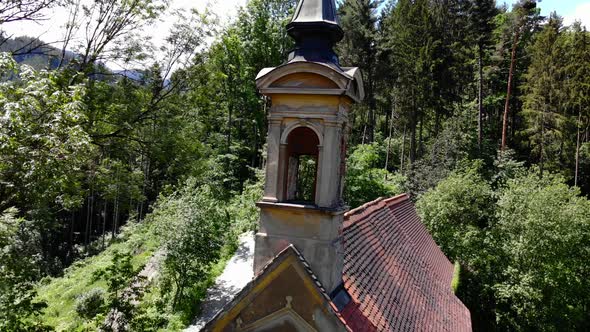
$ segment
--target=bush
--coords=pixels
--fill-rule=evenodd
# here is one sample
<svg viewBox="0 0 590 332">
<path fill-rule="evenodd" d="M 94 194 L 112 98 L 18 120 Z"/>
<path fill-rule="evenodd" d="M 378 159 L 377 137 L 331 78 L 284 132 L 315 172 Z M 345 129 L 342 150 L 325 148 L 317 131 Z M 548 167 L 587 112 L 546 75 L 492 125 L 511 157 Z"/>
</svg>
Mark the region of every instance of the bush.
<svg viewBox="0 0 590 332">
<path fill-rule="evenodd" d="M 241 194 L 237 195 L 232 198 L 228 207 L 232 220 L 232 237 L 237 241 L 238 236 L 244 232 L 256 230 L 258 224 L 259 214 L 259 210 L 255 203 L 263 198 L 264 182 L 264 172 L 261 170 L 256 170 L 257 178 L 255 182 L 247 182 Z"/>
<path fill-rule="evenodd" d="M 158 215 L 160 231 L 165 241 L 164 247 L 166 254 L 163 264 L 163 290 L 173 297 L 171 303 L 174 311 L 180 308 L 184 311 L 190 311 L 196 304 L 191 299 L 194 293 L 192 289 L 198 283 L 207 279 L 211 264 L 220 258 L 222 248 L 227 238 L 231 219 L 222 202 L 215 199 L 211 189 L 207 186 L 199 186 L 196 181 L 190 180 L 181 190 L 162 202 L 154 213 Z"/>
<path fill-rule="evenodd" d="M 456 295 L 458 291 L 460 286 L 461 280 L 461 266 L 459 262 L 457 260 L 454 265 L 454 270 L 453 277 L 451 283 L 451 288 L 453 291 Z"/>
<path fill-rule="evenodd" d="M 100 288 L 96 288 L 82 295 L 78 298 L 76 302 L 75 309 L 78 315 L 86 319 L 92 319 L 98 314 L 102 312 L 105 301 L 105 291 Z"/>
<path fill-rule="evenodd" d="M 0 213 L 0 331 L 12 331 L 41 330 L 45 329 L 39 318 L 42 311 L 46 306 L 45 302 L 36 300 L 36 291 L 34 287 L 41 274 L 41 257 L 40 234 L 34 223 L 17 217 L 18 212 L 14 207 Z"/>
<path fill-rule="evenodd" d="M 382 168 L 379 168 L 380 156 L 382 149 L 380 145 L 376 142 L 371 144 L 358 145 L 353 150 L 347 161 L 347 170 L 346 175 L 344 197 L 347 204 L 354 208 L 380 197 L 387 197 L 402 193 L 404 189 L 405 178 L 401 175 L 397 174 L 392 174 Z"/>
<path fill-rule="evenodd" d="M 436 242 L 451 260 L 458 260 L 462 262 L 471 261 L 477 258 L 480 254 L 482 240 L 485 235 L 483 231 L 488 226 L 493 215 L 493 193 L 490 186 L 481 176 L 478 172 L 479 168 L 479 162 L 471 167 L 464 170 L 456 171 L 442 181 L 432 190 L 422 195 L 417 203 L 417 209 L 423 221 L 429 229 Z"/>
<path fill-rule="evenodd" d="M 590 322 L 587 309 L 590 297 L 590 249 L 590 200 L 580 196 L 579 189 L 568 186 L 562 177 L 545 173 L 544 177 L 540 180 L 537 170 L 531 170 L 525 175 L 508 181 L 499 199 L 497 211 L 498 223 L 493 232 L 502 271 L 493 287 L 498 304 L 501 309 L 497 311 L 497 321 L 510 330 L 535 330 L 542 331 L 565 330 L 589 330 Z"/>
<path fill-rule="evenodd" d="M 590 318 L 587 310 L 590 297 L 590 249 L 590 200 L 580 196 L 579 189 L 568 186 L 563 178 L 546 172 L 544 177 L 540 179 L 538 169 L 527 169 L 512 161 L 509 156 L 499 156 L 496 175 L 492 179 L 493 187 L 480 175 L 478 167 L 456 171 L 419 199 L 417 206 L 419 212 L 434 238 L 448 257 L 461 263 L 460 282 L 452 285 L 458 296 L 471 309 L 474 330 L 539 331 L 587 331 L 590 327 Z"/>
</svg>

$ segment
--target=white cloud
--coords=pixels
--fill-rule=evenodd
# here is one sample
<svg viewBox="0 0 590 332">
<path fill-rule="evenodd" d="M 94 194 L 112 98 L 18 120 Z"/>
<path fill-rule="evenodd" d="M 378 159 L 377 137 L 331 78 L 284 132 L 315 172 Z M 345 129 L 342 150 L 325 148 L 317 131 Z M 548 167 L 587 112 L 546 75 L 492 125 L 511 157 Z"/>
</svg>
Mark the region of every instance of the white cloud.
<svg viewBox="0 0 590 332">
<path fill-rule="evenodd" d="M 164 40 L 169 34 L 175 21 L 175 16 L 171 13 L 178 9 L 188 11 L 195 9 L 201 13 L 208 9 L 212 13 L 216 15 L 220 24 L 224 25 L 232 21 L 237 15 L 239 8 L 245 5 L 248 0 L 172 0 L 168 11 L 162 15 L 159 20 L 150 25 L 143 28 L 140 34 L 144 36 L 150 36 L 153 44 L 157 46 L 164 44 Z M 63 42 L 66 24 L 69 16 L 69 9 L 61 8 L 47 10 L 44 14 L 47 19 L 42 21 L 37 22 L 21 21 L 3 24 L 0 28 L 9 36 L 15 37 L 22 36 L 36 37 L 47 43 L 54 44 L 55 47 L 60 48 L 63 46 Z M 68 47 L 71 50 L 72 46 L 84 41 L 85 35 L 84 28 L 78 30 Z M 122 69 L 123 65 L 109 62 L 107 65 L 114 69 Z M 90 4 L 93 0 L 81 0 L 83 3 Z M 209 44 L 213 39 L 207 41 Z M 153 55 L 158 57 L 158 53 Z"/>
<path fill-rule="evenodd" d="M 46 42 L 56 42 L 63 38 L 64 31 L 64 27 L 68 19 L 69 10 L 62 8 L 45 11 L 46 20 L 38 22 L 19 21 L 3 24 L 0 29 L 6 32 L 7 36 L 25 36 L 38 37 Z M 180 9 L 189 10 L 194 8 L 201 12 L 208 8 L 219 17 L 220 23 L 226 23 L 236 16 L 237 12 L 240 7 L 245 5 L 247 0 L 172 0 L 169 10 Z M 174 16 L 165 14 L 160 21 L 146 28 L 144 33 L 151 35 L 155 42 L 163 40 L 174 22 Z M 94 0 L 81 0 L 84 2 L 91 2 Z M 79 34 L 78 38 L 83 37 Z"/>
<path fill-rule="evenodd" d="M 582 25 L 585 25 L 590 30 L 590 2 L 577 5 L 573 13 L 570 13 L 564 17 L 564 24 L 569 25 L 576 21 L 581 21 Z"/>
</svg>

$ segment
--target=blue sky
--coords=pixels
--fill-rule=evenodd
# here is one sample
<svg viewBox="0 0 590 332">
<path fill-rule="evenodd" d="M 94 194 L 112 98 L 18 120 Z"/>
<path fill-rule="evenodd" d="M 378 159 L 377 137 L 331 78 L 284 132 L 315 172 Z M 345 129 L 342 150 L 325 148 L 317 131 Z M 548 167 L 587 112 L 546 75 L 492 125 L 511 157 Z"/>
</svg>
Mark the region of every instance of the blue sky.
<svg viewBox="0 0 590 332">
<path fill-rule="evenodd" d="M 590 0 L 543 0 L 537 3 L 541 9 L 541 15 L 548 16 L 551 12 L 555 11 L 564 18 L 564 23 L 568 25 L 574 22 L 576 19 L 582 21 L 590 30 Z M 518 2 L 515 0 L 511 1 L 497 0 L 498 3 L 506 2 L 507 3 L 513 3 Z"/>
</svg>

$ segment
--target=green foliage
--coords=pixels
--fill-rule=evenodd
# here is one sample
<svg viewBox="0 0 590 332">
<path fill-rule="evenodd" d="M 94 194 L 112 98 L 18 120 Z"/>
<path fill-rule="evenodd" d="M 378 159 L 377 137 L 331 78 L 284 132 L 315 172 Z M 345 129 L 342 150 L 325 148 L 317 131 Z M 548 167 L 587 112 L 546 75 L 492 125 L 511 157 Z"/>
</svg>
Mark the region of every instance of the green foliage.
<svg viewBox="0 0 590 332">
<path fill-rule="evenodd" d="M 379 67 L 377 64 L 378 60 L 378 37 L 377 24 L 379 17 L 377 8 L 382 4 L 382 0 L 346 0 L 341 2 L 338 11 L 341 25 L 344 31 L 344 40 L 336 47 L 343 65 L 359 67 L 364 82 L 365 98 L 362 104 L 354 107 L 355 111 L 351 115 L 359 120 L 363 126 L 362 130 L 353 132 L 353 141 L 358 142 L 372 142 L 375 136 L 376 114 L 376 86 Z"/>
<path fill-rule="evenodd" d="M 0 331 L 41 331 L 47 329 L 41 322 L 38 317 L 46 304 L 42 301 L 37 301 L 34 286 L 40 276 L 41 252 L 39 245 L 39 235 L 30 222 L 16 217 L 17 211 L 13 209 L 9 209 L 0 215 Z"/>
<path fill-rule="evenodd" d="M 136 312 L 136 306 L 132 301 L 139 301 L 143 293 L 143 288 L 141 284 L 142 277 L 138 275 L 139 270 L 134 268 L 132 262 L 133 257 L 129 252 L 123 253 L 118 251 L 114 251 L 112 257 L 111 264 L 104 269 L 97 271 L 94 276 L 97 279 L 102 279 L 106 281 L 107 288 L 106 307 L 106 318 L 101 325 L 101 330 L 106 331 L 117 331 L 126 330 L 129 323 L 133 318 Z"/>
<path fill-rule="evenodd" d="M 241 194 L 233 197 L 230 201 L 228 208 L 229 213 L 232 219 L 232 226 L 230 231 L 234 233 L 228 238 L 233 239 L 237 239 L 240 234 L 249 231 L 254 231 L 258 225 L 259 215 L 259 210 L 255 203 L 261 200 L 263 196 L 264 184 L 264 171 L 259 169 L 260 170 L 255 170 L 256 174 L 256 180 L 246 183 Z"/>
<path fill-rule="evenodd" d="M 494 286 L 499 306 L 506 311 L 498 311 L 498 322 L 520 330 L 525 329 L 556 330 L 554 329 L 583 330 L 588 328 L 589 323 L 586 310 L 590 293 L 590 284 L 586 277 L 590 271 L 587 263 L 590 258 L 589 243 L 590 235 L 590 201 L 580 196 L 578 190 L 567 185 L 561 177 L 552 175 L 539 179 L 532 171 L 525 176 L 510 180 L 507 187 L 499 198 L 497 211 L 498 223 L 494 230 L 494 234 L 498 241 L 498 254 L 502 256 L 503 272 Z"/>
<path fill-rule="evenodd" d="M 499 188 L 504 187 L 509 180 L 523 176 L 526 174 L 526 169 L 523 162 L 517 161 L 514 156 L 514 151 L 508 149 L 503 151 L 499 151 L 496 159 L 494 163 L 493 173 L 491 181 L 495 188 Z"/>
<path fill-rule="evenodd" d="M 494 188 L 478 173 L 478 167 L 455 172 L 421 197 L 417 204 L 419 212 L 438 244 L 449 257 L 464 265 L 465 271 L 456 292 L 471 309 L 475 326 L 486 329 L 495 327 L 501 330 L 585 330 L 590 322 L 585 311 L 590 293 L 590 284 L 584 276 L 588 273 L 590 226 L 590 200 L 579 196 L 579 190 L 567 185 L 562 177 L 552 174 L 539 178 L 537 169 L 526 170 L 505 154 L 497 164 L 501 173 Z"/>
<path fill-rule="evenodd" d="M 104 290 L 100 288 L 96 288 L 82 295 L 76 300 L 75 309 L 78 315 L 86 319 L 91 319 L 103 311 L 103 306 L 105 302 L 105 294 Z"/>
<path fill-rule="evenodd" d="M 48 305 L 41 319 L 58 330 L 96 330 L 104 323 L 109 306 L 124 311 L 124 327 L 132 330 L 181 329 L 193 316 L 200 298 L 236 247 L 239 233 L 255 229 L 263 181 L 257 168 L 263 167 L 269 101 L 257 92 L 254 79 L 261 68 L 280 66 L 293 44 L 285 30 L 296 0 L 250 0 L 233 23 L 221 28 L 206 14 L 180 14 L 164 44 L 152 46 L 136 32 L 163 14 L 169 1 L 150 0 L 128 1 L 105 0 L 81 5 L 65 29 L 83 26 L 93 31 L 81 44 L 64 43 L 65 54 L 49 46 L 44 57 L 34 52 L 41 42 L 33 39 L 3 40 L 0 59 L 0 211 L 15 207 L 2 216 L 0 227 L 0 329 L 41 329 L 37 319 L 45 301 Z M 348 115 L 352 128 L 344 192 L 347 203 L 354 207 L 381 196 L 390 196 L 406 190 L 419 197 L 420 213 L 447 254 L 463 266 L 457 294 L 471 307 L 475 329 L 526 330 L 589 329 L 582 309 L 587 303 L 585 236 L 585 202 L 563 183 L 576 183 L 585 195 L 590 192 L 589 38 L 580 24 L 562 28 L 556 15 L 543 22 L 532 0 L 521 0 L 511 9 L 495 8 L 492 0 L 426 1 L 341 0 L 339 11 L 345 39 L 336 48 L 343 66 L 360 66 L 367 98 Z M 162 269 L 164 273 L 137 292 L 138 306 L 130 307 L 122 295 L 138 270 L 163 245 L 172 253 Z M 514 150 L 495 155 L 501 127 L 512 47 L 515 40 L 515 63 L 507 140 Z M 109 291 L 101 313 L 86 319 L 76 313 L 76 301 L 90 292 L 98 287 Z M 101 63 L 119 62 L 132 71 L 113 73 Z M 385 152 L 380 137 L 391 136 L 392 146 Z M 125 221 L 143 221 L 118 234 Z M 35 282 L 48 273 L 64 277 L 49 278 L 35 288 Z M 481 116 L 481 145 L 478 141 L 477 114 Z M 22 63 L 48 68 L 52 70 L 34 70 Z M 537 180 L 525 163 L 544 177 Z M 470 158 L 483 160 L 471 166 Z M 76 263 L 75 259 L 97 253 Z M 565 180 L 552 176 L 557 171 Z M 101 270 L 104 277 L 93 278 Z"/>
<path fill-rule="evenodd" d="M 558 156 L 564 149 L 569 140 L 562 140 L 569 136 L 565 133 L 568 129 L 567 118 L 563 109 L 564 105 L 563 101 L 566 96 L 566 91 L 554 83 L 562 80 L 566 61 L 565 50 L 563 43 L 561 21 L 559 17 L 552 16 L 541 32 L 536 37 L 535 43 L 531 46 L 531 64 L 526 75 L 527 82 L 524 86 L 525 91 L 523 113 L 527 122 L 526 133 L 530 141 L 534 143 L 532 153 L 538 156 L 541 174 L 545 168 L 554 171 L 560 171 L 565 165 Z M 573 168 L 563 168 L 568 171 Z"/>
<path fill-rule="evenodd" d="M 453 276 L 451 283 L 451 288 L 453 292 L 453 293 L 457 294 L 461 283 L 461 265 L 457 260 L 454 265 L 454 269 Z"/>
<path fill-rule="evenodd" d="M 482 242 L 485 235 L 484 230 L 489 224 L 493 215 L 493 193 L 489 185 L 478 172 L 481 164 L 477 164 L 464 170 L 458 170 L 442 181 L 432 190 L 422 195 L 417 203 L 417 208 L 423 221 L 427 226 L 437 243 L 451 260 L 470 261 L 479 255 L 478 247 Z"/>
<path fill-rule="evenodd" d="M 98 288 L 108 290 L 106 278 L 97 278 L 97 275 L 103 275 L 107 269 L 112 269 L 113 263 L 113 256 L 117 253 L 134 253 L 131 260 L 132 270 L 136 271 L 146 264 L 161 244 L 152 218 L 148 215 L 145 222 L 141 224 L 130 224 L 124 227 L 123 232 L 103 251 L 97 255 L 79 261 L 65 269 L 63 277 L 47 278 L 40 283 L 36 289 L 38 294 L 37 299 L 46 302 L 47 306 L 42 317 L 44 322 L 59 331 L 69 331 L 80 329 L 96 330 L 104 321 L 104 314 L 107 309 L 105 305 L 99 315 L 93 320 L 88 320 L 80 317 L 76 311 L 76 302 L 82 296 Z"/>
<path fill-rule="evenodd" d="M 461 163 L 474 155 L 475 145 L 476 140 L 470 123 L 465 124 L 459 115 L 445 121 L 443 130 L 431 142 L 427 148 L 427 153 L 419 160 L 413 163 L 409 173 L 408 188 L 413 195 L 419 195 L 434 187 L 442 180 L 449 176 L 451 172 L 461 166 Z M 464 130 L 466 125 L 468 130 Z"/>
<path fill-rule="evenodd" d="M 0 57 L 0 77 L 12 73 L 16 74 L 19 80 L 15 82 L 0 84 L 0 179 L 0 193 L 3 198 L 0 207 L 6 203 L 26 208 L 31 215 L 42 214 L 55 203 L 62 208 L 69 209 L 80 206 L 82 202 L 82 187 L 80 170 L 84 167 L 88 155 L 93 153 L 89 135 L 84 131 L 82 125 L 87 119 L 83 111 L 85 107 L 85 89 L 82 85 L 69 86 L 63 89 L 58 83 L 57 73 L 44 71 L 38 72 L 27 66 L 20 66 L 19 71 L 15 72 L 17 65 L 5 52 Z"/>
<path fill-rule="evenodd" d="M 405 178 L 398 174 L 392 174 L 382 168 L 378 168 L 381 163 L 382 146 L 376 142 L 371 144 L 359 145 L 354 148 L 347 160 L 347 166 L 344 195 L 346 203 L 353 208 L 380 197 L 389 197 L 403 192 Z"/>
<path fill-rule="evenodd" d="M 172 301 L 172 309 L 177 310 L 179 306 L 194 306 L 192 287 L 202 280 L 206 278 L 211 266 L 219 257 L 229 225 L 230 218 L 226 210 L 211 195 L 211 191 L 205 186 L 198 186 L 194 180 L 189 180 L 182 190 L 165 201 L 159 208 L 158 214 L 160 218 L 166 218 L 168 222 L 159 224 L 160 230 L 165 242 L 164 247 L 166 255 L 163 263 L 164 271 L 164 294 L 170 294 Z"/>
</svg>

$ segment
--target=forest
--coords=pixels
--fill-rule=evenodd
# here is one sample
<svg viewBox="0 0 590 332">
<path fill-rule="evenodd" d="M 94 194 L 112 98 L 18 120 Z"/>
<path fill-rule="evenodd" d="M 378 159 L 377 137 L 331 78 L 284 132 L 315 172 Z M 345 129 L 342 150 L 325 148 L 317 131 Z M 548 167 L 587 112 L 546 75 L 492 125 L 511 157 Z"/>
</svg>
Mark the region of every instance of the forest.
<svg viewBox="0 0 590 332">
<path fill-rule="evenodd" d="M 187 327 L 198 313 L 204 294 L 237 248 L 239 234 L 257 229 L 258 210 L 254 204 L 262 195 L 268 110 L 271 102 L 257 93 L 254 80 L 260 69 L 280 65 L 293 45 L 285 30 L 297 0 L 249 0 L 228 25 L 205 8 L 188 11 L 172 11 L 168 0 L 37 0 L 0 1 L 0 331 L 176 331 Z M 452 288 L 470 310 L 474 331 L 590 331 L 590 34 L 579 21 L 567 26 L 557 12 L 544 17 L 534 0 L 518 0 L 512 7 L 492 0 L 338 0 L 338 12 L 345 35 L 336 50 L 342 65 L 361 68 L 367 98 L 352 109 L 344 200 L 352 208 L 382 196 L 410 193 L 426 226 L 449 259 L 455 263 L 459 278 Z M 3 31 L 4 24 L 44 20 L 49 8 L 69 12 L 58 44 L 31 36 L 12 36 Z M 174 16 L 174 25 L 162 41 L 152 40 L 140 32 L 166 17 Z M 115 62 L 127 69 L 113 70 Z"/>
</svg>

